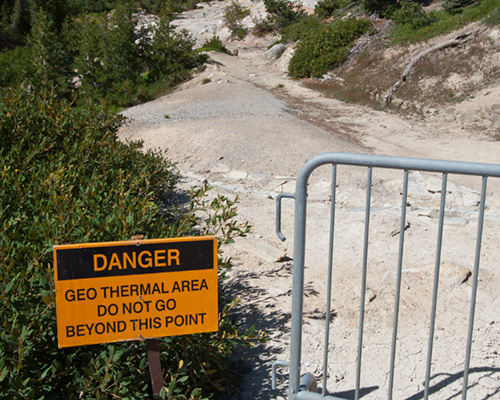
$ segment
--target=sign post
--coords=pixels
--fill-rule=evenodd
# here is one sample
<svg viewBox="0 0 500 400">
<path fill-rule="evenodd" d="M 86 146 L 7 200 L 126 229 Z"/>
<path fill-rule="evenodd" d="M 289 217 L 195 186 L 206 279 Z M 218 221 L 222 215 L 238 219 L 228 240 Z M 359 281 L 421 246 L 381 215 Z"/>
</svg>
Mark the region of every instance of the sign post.
<svg viewBox="0 0 500 400">
<path fill-rule="evenodd" d="M 131 340 L 146 340 L 148 355 L 156 350 L 159 358 L 157 337 L 218 331 L 217 242 L 214 236 L 205 236 L 101 243 L 92 243 L 54 246 L 54 253 L 58 347 L 65 347 Z"/>
</svg>

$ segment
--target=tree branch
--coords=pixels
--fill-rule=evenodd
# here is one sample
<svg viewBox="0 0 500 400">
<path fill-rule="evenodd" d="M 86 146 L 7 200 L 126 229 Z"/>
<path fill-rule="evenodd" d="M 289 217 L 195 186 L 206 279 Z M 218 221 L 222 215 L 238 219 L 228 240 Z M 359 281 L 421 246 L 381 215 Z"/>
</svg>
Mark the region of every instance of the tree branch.
<svg viewBox="0 0 500 400">
<path fill-rule="evenodd" d="M 401 75 L 398 81 L 390 88 L 389 88 L 384 97 L 383 106 L 386 107 L 391 101 L 393 96 L 400 86 L 406 81 L 408 77 L 411 73 L 416 63 L 424 57 L 428 55 L 433 52 L 438 51 L 450 47 L 456 46 L 464 43 L 467 41 L 472 39 L 472 33 L 470 32 L 458 36 L 452 39 L 429 48 L 421 52 L 416 56 L 412 59 Z"/>
</svg>

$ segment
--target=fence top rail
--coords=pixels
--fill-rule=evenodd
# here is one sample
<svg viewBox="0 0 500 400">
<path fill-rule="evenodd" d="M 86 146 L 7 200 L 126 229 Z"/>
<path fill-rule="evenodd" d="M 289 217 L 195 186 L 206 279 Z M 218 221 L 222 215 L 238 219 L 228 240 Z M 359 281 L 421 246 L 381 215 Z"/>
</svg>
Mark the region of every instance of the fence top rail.
<svg viewBox="0 0 500 400">
<path fill-rule="evenodd" d="M 500 177 L 500 164 L 479 163 L 441 160 L 401 157 L 385 156 L 365 154 L 337 153 L 332 152 L 317 155 L 308 160 L 299 172 L 298 181 L 305 179 L 306 182 L 313 170 L 322 165 L 329 164 L 336 164 L 360 166 L 417 171 L 422 171 L 444 173 L 493 177 Z"/>
</svg>

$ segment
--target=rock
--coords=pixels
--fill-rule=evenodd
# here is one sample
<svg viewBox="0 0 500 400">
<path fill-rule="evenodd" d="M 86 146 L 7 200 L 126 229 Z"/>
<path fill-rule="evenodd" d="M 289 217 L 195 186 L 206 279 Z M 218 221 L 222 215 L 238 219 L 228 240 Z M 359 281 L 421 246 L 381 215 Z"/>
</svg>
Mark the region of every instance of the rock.
<svg viewBox="0 0 500 400">
<path fill-rule="evenodd" d="M 478 114 L 480 118 L 481 117 L 483 119 L 489 120 L 490 116 L 490 115 L 486 109 L 481 109 Z"/>
<path fill-rule="evenodd" d="M 211 174 L 212 173 L 227 173 L 231 171 L 230 167 L 224 164 L 220 163 L 219 163 L 210 169 Z"/>
<path fill-rule="evenodd" d="M 464 113 L 460 115 L 460 120 L 461 122 L 474 123 L 481 121 L 481 117 L 475 113 L 473 112 L 464 112 Z"/>
<path fill-rule="evenodd" d="M 403 100 L 398 98 L 394 98 L 392 101 L 393 106 L 399 109 L 402 105 L 404 102 Z"/>
<path fill-rule="evenodd" d="M 397 271 L 393 270 L 387 270 L 384 274 L 384 275 L 381 281 L 382 284 L 389 284 L 391 285 L 397 282 Z M 417 269 L 413 268 L 409 268 L 411 269 L 404 269 L 401 271 L 402 275 L 417 274 L 421 272 Z"/>
<path fill-rule="evenodd" d="M 264 182 L 268 179 L 268 175 L 267 175 L 263 173 L 253 173 L 248 175 L 247 179 L 251 181 L 258 182 Z"/>
<path fill-rule="evenodd" d="M 282 54 L 283 54 L 287 47 L 286 45 L 280 43 L 273 46 L 265 52 L 265 57 L 268 59 L 274 60 L 280 58 Z"/>
<path fill-rule="evenodd" d="M 442 189 L 442 179 L 437 178 L 432 176 L 428 179 L 426 187 L 426 190 L 431 193 L 441 193 Z"/>
<path fill-rule="evenodd" d="M 492 122 L 496 122 L 500 121 L 500 114 L 495 113 L 491 113 L 489 116 L 489 120 Z"/>
<path fill-rule="evenodd" d="M 247 178 L 248 174 L 248 173 L 244 171 L 234 170 L 224 174 L 224 176 L 225 178 L 235 180 L 243 180 Z"/>
<path fill-rule="evenodd" d="M 454 285 L 459 285 L 467 281 L 471 275 L 471 271 L 467 268 L 453 263 L 443 263 L 440 267 L 440 282 L 451 286 Z M 433 271 L 435 266 L 428 267 Z"/>
<path fill-rule="evenodd" d="M 445 218 L 444 223 L 445 225 L 456 226 L 464 226 L 468 224 L 469 222 L 469 220 L 467 218 L 463 217 L 452 217 L 450 218 Z"/>
</svg>

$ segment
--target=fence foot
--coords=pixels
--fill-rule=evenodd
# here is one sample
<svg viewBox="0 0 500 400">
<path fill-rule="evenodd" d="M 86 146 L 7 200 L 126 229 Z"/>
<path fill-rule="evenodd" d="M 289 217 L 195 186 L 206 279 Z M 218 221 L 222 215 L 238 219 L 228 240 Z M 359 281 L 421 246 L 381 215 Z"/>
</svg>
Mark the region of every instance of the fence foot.
<svg viewBox="0 0 500 400">
<path fill-rule="evenodd" d="M 317 385 L 315 377 L 312 373 L 306 373 L 302 378 L 300 382 L 300 391 L 318 392 Z"/>
</svg>

